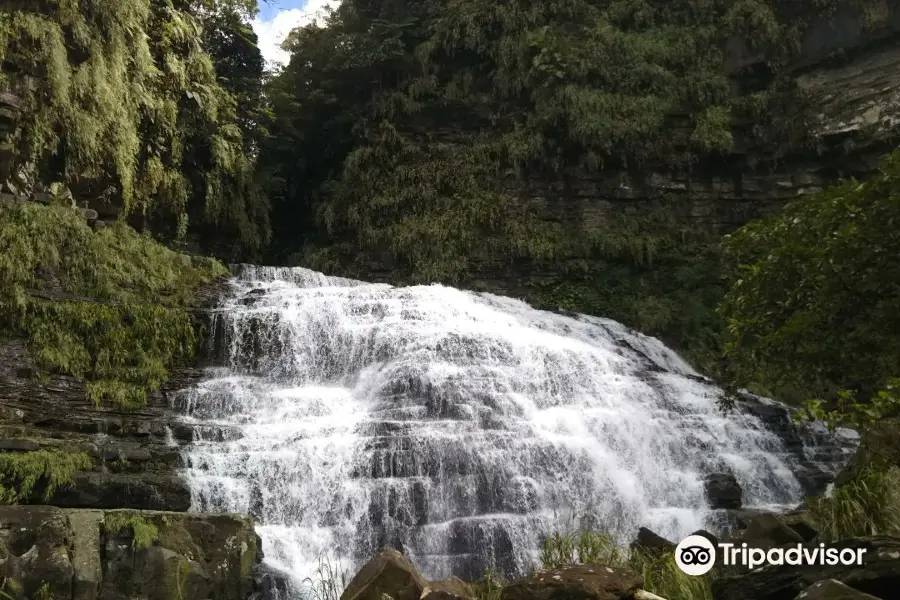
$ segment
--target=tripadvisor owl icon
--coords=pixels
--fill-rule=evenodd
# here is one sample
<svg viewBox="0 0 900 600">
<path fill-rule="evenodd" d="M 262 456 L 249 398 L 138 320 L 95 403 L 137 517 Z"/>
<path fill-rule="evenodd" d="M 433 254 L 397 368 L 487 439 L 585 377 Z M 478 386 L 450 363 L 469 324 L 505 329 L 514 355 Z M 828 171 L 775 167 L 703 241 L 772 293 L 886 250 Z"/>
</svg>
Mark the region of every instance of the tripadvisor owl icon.
<svg viewBox="0 0 900 600">
<path fill-rule="evenodd" d="M 676 546 L 675 553 L 676 565 L 684 572 L 689 575 L 696 576 L 703 575 L 710 571 L 714 565 L 715 561 L 716 549 L 712 542 L 705 537 L 698 535 L 692 535 L 685 538 Z"/>
</svg>

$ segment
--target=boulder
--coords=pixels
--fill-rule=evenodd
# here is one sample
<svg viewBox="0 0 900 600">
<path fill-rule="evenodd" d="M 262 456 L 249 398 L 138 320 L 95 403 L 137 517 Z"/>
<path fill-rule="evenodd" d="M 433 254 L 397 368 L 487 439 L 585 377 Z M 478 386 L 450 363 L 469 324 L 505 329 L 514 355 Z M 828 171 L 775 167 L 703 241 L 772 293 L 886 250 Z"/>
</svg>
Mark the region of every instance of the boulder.
<svg viewBox="0 0 900 600">
<path fill-rule="evenodd" d="M 804 510 L 794 510 L 778 516 L 781 521 L 797 533 L 802 538 L 804 542 L 811 542 L 818 536 L 819 528 L 815 523 L 808 511 Z"/>
<path fill-rule="evenodd" d="M 833 579 L 828 579 L 813 584 L 799 594 L 795 600 L 881 600 L 874 596 L 859 591 Z"/>
<path fill-rule="evenodd" d="M 298 595 L 291 584 L 290 576 L 286 573 L 279 570 L 269 565 L 257 564 L 253 571 L 254 582 L 256 591 L 249 600 L 279 600 Z"/>
<path fill-rule="evenodd" d="M 749 547 L 767 549 L 773 548 L 788 544 L 795 544 L 807 541 L 797 532 L 783 522 L 780 517 L 774 514 L 769 513 L 758 515 L 749 520 L 746 528 L 739 534 L 739 541 L 747 543 Z"/>
<path fill-rule="evenodd" d="M 713 546 L 717 547 L 719 543 L 719 538 L 708 531 L 703 529 L 692 532 L 690 535 L 694 535 L 703 537 L 710 541 Z"/>
<path fill-rule="evenodd" d="M 567 567 L 546 571 L 540 571 L 511 583 L 504 587 L 501 593 L 501 600 L 620 600 L 633 597 L 643 584 L 642 577 L 628 570 L 601 565 L 588 564 Z"/>
<path fill-rule="evenodd" d="M 733 474 L 727 473 L 714 473 L 709 475 L 705 479 L 705 487 L 706 495 L 710 508 L 715 509 L 739 509 L 742 505 L 742 490 Z"/>
<path fill-rule="evenodd" d="M 98 213 L 96 210 L 88 208 L 79 208 L 78 210 L 82 217 L 83 218 L 90 223 L 94 222 L 98 220 Z"/>
<path fill-rule="evenodd" d="M 877 536 L 851 539 L 822 546 L 815 544 L 804 545 L 810 549 L 829 549 L 853 551 L 864 550 L 862 566 L 846 565 L 811 564 L 793 565 L 768 565 L 741 575 L 724 578 L 714 582 L 712 588 L 714 600 L 792 600 L 813 584 L 826 579 L 835 579 L 857 590 L 882 598 L 896 598 L 896 590 L 900 588 L 900 538 Z"/>
<path fill-rule="evenodd" d="M 457 577 L 450 577 L 452 578 L 437 581 L 429 582 L 420 596 L 420 600 L 474 600 L 476 595 L 470 584 Z"/>
<path fill-rule="evenodd" d="M 380 551 L 362 567 L 349 583 L 341 596 L 341 600 L 381 600 L 383 593 L 395 600 L 419 600 L 428 584 L 406 556 L 391 548 L 385 548 Z"/>
<path fill-rule="evenodd" d="M 659 535 L 647 528 L 641 527 L 636 538 L 630 545 L 631 549 L 641 551 L 652 554 L 660 554 L 675 550 L 676 544 Z"/>
<path fill-rule="evenodd" d="M 740 537 L 740 532 L 746 528 L 752 519 L 762 514 L 766 514 L 770 512 L 762 509 L 754 509 L 743 508 L 739 509 L 725 509 L 713 511 L 709 516 L 709 524 L 712 529 L 720 533 L 724 538 Z"/>
</svg>

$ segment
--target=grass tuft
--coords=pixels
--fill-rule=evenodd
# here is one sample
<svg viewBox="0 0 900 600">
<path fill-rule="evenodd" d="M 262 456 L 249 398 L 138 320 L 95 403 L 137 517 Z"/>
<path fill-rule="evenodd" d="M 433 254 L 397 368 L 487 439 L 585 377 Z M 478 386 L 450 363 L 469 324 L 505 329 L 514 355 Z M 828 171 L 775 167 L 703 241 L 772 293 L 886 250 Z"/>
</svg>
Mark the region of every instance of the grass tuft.
<svg viewBox="0 0 900 600">
<path fill-rule="evenodd" d="M 307 577 L 304 581 L 307 587 L 303 591 L 302 595 L 304 600 L 340 600 L 341 596 L 349 581 L 346 571 L 342 569 L 340 562 L 336 557 L 324 552 L 317 558 L 317 566 L 312 577 Z"/>
<path fill-rule="evenodd" d="M 679 569 L 675 561 L 674 552 L 653 554 L 618 546 L 610 534 L 588 530 L 570 534 L 554 533 L 545 540 L 541 553 L 541 563 L 544 570 L 579 564 L 592 564 L 629 569 L 642 575 L 644 582 L 643 589 L 668 600 L 713 600 L 711 586 L 714 579 L 731 573 L 720 565 L 704 576 L 689 576 Z"/>
<path fill-rule="evenodd" d="M 159 532 L 157 526 L 140 515 L 124 513 L 105 513 L 103 522 L 105 530 L 112 533 L 119 533 L 127 529 L 132 530 L 132 548 L 136 549 L 147 548 L 153 545 L 159 538 Z"/>
<path fill-rule="evenodd" d="M 900 468 L 895 466 L 884 470 L 865 469 L 844 485 L 836 489 L 829 495 L 809 499 L 807 504 L 812 518 L 819 528 L 819 538 L 826 542 L 861 536 L 884 535 L 900 535 Z"/>
</svg>

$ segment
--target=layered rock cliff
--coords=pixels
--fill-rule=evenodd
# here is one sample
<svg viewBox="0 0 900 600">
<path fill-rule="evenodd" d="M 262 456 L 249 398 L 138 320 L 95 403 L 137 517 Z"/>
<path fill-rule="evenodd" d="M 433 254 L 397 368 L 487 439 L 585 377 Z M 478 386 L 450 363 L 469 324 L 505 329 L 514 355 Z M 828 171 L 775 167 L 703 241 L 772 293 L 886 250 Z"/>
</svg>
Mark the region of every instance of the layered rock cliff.
<svg viewBox="0 0 900 600">
<path fill-rule="evenodd" d="M 864 178 L 876 168 L 880 158 L 897 145 L 900 132 L 900 7 L 877 1 L 865 10 L 846 8 L 830 16 L 811 16 L 808 9 L 799 9 L 800 18 L 813 20 L 798 43 L 799 51 L 787 69 L 799 90 L 798 103 L 786 106 L 784 115 L 762 115 L 766 121 L 796 122 L 796 127 L 785 127 L 772 140 L 751 133 L 765 126 L 760 122 L 735 123 L 735 144 L 730 154 L 704 158 L 687 169 L 652 163 L 627 170 L 612 168 L 592 174 L 574 170 L 554 174 L 528 173 L 524 180 L 511 176 L 502 187 L 508 195 L 537 212 L 546 224 L 563 225 L 576 237 L 618 222 L 651 218 L 655 214 L 672 228 L 703 232 L 714 237 L 733 230 L 750 220 L 770 214 L 793 199 L 814 194 L 846 177 Z M 513 261 L 486 250 L 476 259 L 463 284 L 497 293 L 541 299 L 534 286 L 566 279 L 566 267 L 591 259 L 586 255 L 564 257 L 564 261 Z M 754 55 L 743 40 L 735 39 L 728 46 L 725 66 L 737 94 L 753 92 L 767 85 L 772 73 L 763 56 Z M 394 264 L 374 262 L 364 267 L 368 279 L 391 281 Z M 459 131 L 436 131 L 432 136 L 435 142 L 468 143 Z M 679 116 L 673 116 L 671 126 L 679 128 Z"/>
<path fill-rule="evenodd" d="M 7 193 L 0 207 L 0 470 L 0 593 L 16 600 L 43 598 L 85 600 L 139 598 L 166 600 L 197 598 L 246 600 L 255 590 L 253 568 L 262 559 L 253 519 L 242 515 L 191 515 L 191 494 L 178 470 L 183 466 L 178 442 L 192 439 L 192 430 L 170 424 L 168 390 L 189 385 L 199 374 L 192 361 L 195 336 L 202 335 L 202 308 L 217 296 L 222 266 L 210 260 L 179 255 L 120 225 L 103 228 L 84 222 L 85 211 L 63 206 L 42 206 Z M 184 298 L 173 301 L 183 284 Z"/>
</svg>

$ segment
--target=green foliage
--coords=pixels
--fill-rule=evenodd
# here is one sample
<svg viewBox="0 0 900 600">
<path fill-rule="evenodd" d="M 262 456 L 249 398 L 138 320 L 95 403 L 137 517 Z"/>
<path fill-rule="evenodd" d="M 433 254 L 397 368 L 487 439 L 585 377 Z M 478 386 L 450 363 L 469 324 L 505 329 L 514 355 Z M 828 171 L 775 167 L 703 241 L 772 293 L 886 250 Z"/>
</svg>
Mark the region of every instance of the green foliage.
<svg viewBox="0 0 900 600">
<path fill-rule="evenodd" d="M 541 563 L 544 569 L 552 569 L 575 564 L 603 564 L 616 565 L 623 564 L 627 557 L 627 553 L 617 546 L 608 534 L 587 530 L 577 534 L 565 535 L 557 532 L 549 536 L 544 542 L 541 549 Z"/>
<path fill-rule="evenodd" d="M 837 417 L 832 406 L 852 422 L 861 413 L 852 407 L 875 402 L 868 410 L 873 419 L 898 406 L 894 383 L 900 359 L 900 292 L 895 283 L 900 277 L 900 178 L 900 151 L 884 159 L 879 172 L 864 184 L 852 180 L 817 195 L 793 202 L 774 219 L 751 223 L 727 238 L 723 248 L 729 290 L 720 309 L 728 325 L 729 340 L 726 350 L 736 380 L 759 391 L 795 401 L 821 399 L 811 407 L 822 416 L 826 405 L 829 417 Z"/>
<path fill-rule="evenodd" d="M 713 600 L 712 583 L 717 579 L 731 574 L 729 568 L 717 564 L 710 572 L 702 576 L 691 576 L 684 573 L 676 563 L 674 553 L 670 552 L 659 555 L 652 555 L 634 552 L 630 559 L 630 566 L 643 576 L 645 590 L 670 600 Z"/>
<path fill-rule="evenodd" d="M 900 380 L 890 378 L 886 385 L 886 389 L 880 390 L 865 402 L 860 402 L 852 391 L 844 390 L 837 392 L 834 408 L 828 409 L 823 399 L 814 399 L 806 402 L 806 412 L 799 413 L 802 420 L 818 420 L 825 423 L 833 431 L 839 427 L 845 427 L 857 430 L 866 429 L 894 415 L 900 414 Z"/>
<path fill-rule="evenodd" d="M 507 582 L 506 578 L 500 573 L 494 570 L 486 569 L 481 578 L 471 583 L 476 600 L 500 600 L 503 588 Z"/>
<path fill-rule="evenodd" d="M 28 204 L 13 208 L 0 208 L 0 332 L 27 337 L 31 354 L 43 370 L 65 373 L 87 382 L 87 396 L 98 403 L 109 398 L 125 408 L 144 405 L 147 391 L 157 390 L 166 379 L 170 368 L 193 357 L 194 333 L 186 307 L 200 286 L 228 273 L 217 261 L 181 256 L 121 223 L 94 233 L 73 209 Z"/>
<path fill-rule="evenodd" d="M 60 452 L 48 450 L 39 450 L 20 453 L 5 452 L 0 454 L 0 504 L 14 504 L 29 500 L 36 489 L 42 491 L 42 501 L 48 501 L 58 488 L 70 485 L 74 472 L 88 470 L 93 467 L 93 460 L 85 453 Z"/>
<path fill-rule="evenodd" d="M 719 369 L 723 326 L 714 312 L 723 290 L 718 277 L 717 250 L 711 241 L 686 240 L 678 219 L 647 223 L 629 216 L 604 223 L 555 223 L 532 197 L 540 196 L 555 209 L 556 188 L 570 201 L 566 181 L 589 179 L 602 169 L 638 169 L 647 164 L 691 168 L 698 158 L 729 152 L 738 126 L 753 144 L 777 149 L 788 136 L 798 137 L 800 96 L 780 68 L 805 25 L 775 0 L 567 1 L 541 2 L 465 0 L 378 4 L 347 0 L 324 22 L 296 30 L 287 42 L 292 62 L 268 84 L 275 135 L 261 143 L 261 162 L 273 201 L 274 259 L 359 277 L 388 269 L 394 282 L 471 282 L 486 263 L 498 271 L 559 275 L 526 294 L 536 304 L 611 316 L 678 345 L 703 371 Z M 756 54 L 767 58 L 774 76 L 766 89 L 736 94 L 734 83 L 722 69 L 725 42 L 736 35 L 745 37 Z"/>
<path fill-rule="evenodd" d="M 38 165 L 44 181 L 62 181 L 76 191 L 76 197 L 96 197 L 121 203 L 127 213 L 137 215 L 173 237 L 185 234 L 189 218 L 201 227 L 215 226 L 243 247 L 253 249 L 268 241 L 267 203 L 253 180 L 254 162 L 245 150 L 242 132 L 237 123 L 235 98 L 220 86 L 214 64 L 201 46 L 202 23 L 183 2 L 142 0 L 102 1 L 55 0 L 41 3 L 15 3 L 2 9 L 3 32 L 0 58 L 37 82 L 37 91 L 24 93 L 22 157 Z M 9 78 L 12 83 L 23 87 L 21 75 Z"/>
<path fill-rule="evenodd" d="M 17 600 L 16 595 L 21 592 L 21 587 L 19 583 L 13 579 L 6 577 L 2 577 L 0 580 L 0 598 L 7 600 Z"/>
<path fill-rule="evenodd" d="M 108 512 L 104 514 L 103 526 L 105 530 L 114 534 L 130 529 L 132 534 L 132 548 L 136 549 L 147 548 L 153 545 L 159 538 L 159 532 L 157 526 L 143 517 L 137 514 L 124 512 Z"/>
<path fill-rule="evenodd" d="M 819 537 L 826 542 L 861 536 L 886 535 L 900 536 L 900 467 L 894 466 L 884 470 L 863 469 L 852 480 L 833 490 L 831 494 L 807 499 L 807 506 L 811 516 L 819 528 Z"/>
<path fill-rule="evenodd" d="M 46 582 L 42 582 L 39 587 L 34 596 L 34 600 L 54 600 L 54 596 L 50 588 L 50 584 Z"/>
</svg>

